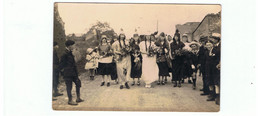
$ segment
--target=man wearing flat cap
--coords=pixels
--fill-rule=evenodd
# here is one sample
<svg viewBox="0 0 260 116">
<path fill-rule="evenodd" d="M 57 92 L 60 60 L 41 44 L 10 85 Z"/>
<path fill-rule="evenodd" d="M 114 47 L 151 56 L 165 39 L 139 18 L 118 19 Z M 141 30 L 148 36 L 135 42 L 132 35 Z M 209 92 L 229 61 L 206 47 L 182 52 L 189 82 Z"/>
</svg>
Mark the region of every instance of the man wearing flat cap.
<svg viewBox="0 0 260 116">
<path fill-rule="evenodd" d="M 68 98 L 69 99 L 68 102 L 69 105 L 77 105 L 78 102 L 82 102 L 85 101 L 81 99 L 80 96 L 80 92 L 81 82 L 79 78 L 78 79 L 78 74 L 76 65 L 74 57 L 72 53 L 73 47 L 73 46 L 75 42 L 71 40 L 69 40 L 65 42 L 66 49 L 64 54 L 62 55 L 61 60 L 59 67 L 59 69 L 63 70 L 63 76 L 65 81 L 66 87 Z M 76 86 L 76 90 L 77 98 L 75 103 L 72 99 L 71 89 L 72 91 L 72 82 L 74 82 Z"/>
<path fill-rule="evenodd" d="M 59 47 L 57 42 L 54 42 L 53 45 L 53 97 L 55 97 L 63 95 L 63 94 L 58 92 L 59 77 L 59 68 L 58 70 L 59 62 L 59 57 L 58 57 L 56 49 L 60 48 Z"/>
</svg>

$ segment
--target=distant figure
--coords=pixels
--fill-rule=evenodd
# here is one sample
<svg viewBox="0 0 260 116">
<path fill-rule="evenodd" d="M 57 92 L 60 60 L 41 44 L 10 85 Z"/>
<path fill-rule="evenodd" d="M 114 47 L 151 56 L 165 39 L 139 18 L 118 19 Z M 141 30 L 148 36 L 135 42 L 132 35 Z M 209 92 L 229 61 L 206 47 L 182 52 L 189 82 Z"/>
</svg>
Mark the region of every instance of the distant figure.
<svg viewBox="0 0 260 116">
<path fill-rule="evenodd" d="M 53 50 L 53 95 L 54 97 L 63 95 L 63 94 L 58 92 L 59 77 L 59 73 L 60 71 L 58 67 L 59 67 L 59 57 L 58 57 L 56 49 L 60 48 L 59 47 L 57 42 L 54 42 L 53 47 L 54 45 Z"/>
<path fill-rule="evenodd" d="M 60 64 L 59 69 L 63 69 L 63 76 L 65 81 L 66 87 L 68 98 L 69 99 L 68 102 L 69 105 L 77 105 L 78 102 L 82 102 L 85 101 L 81 99 L 80 96 L 80 92 L 81 82 L 79 78 L 78 77 L 78 73 L 74 57 L 72 53 L 73 47 L 73 46 L 75 42 L 71 40 L 69 40 L 65 42 L 66 49 L 64 54 L 62 55 Z M 72 82 L 74 82 L 76 86 L 76 90 L 77 98 L 75 103 L 72 99 L 71 89 L 72 91 Z"/>
</svg>

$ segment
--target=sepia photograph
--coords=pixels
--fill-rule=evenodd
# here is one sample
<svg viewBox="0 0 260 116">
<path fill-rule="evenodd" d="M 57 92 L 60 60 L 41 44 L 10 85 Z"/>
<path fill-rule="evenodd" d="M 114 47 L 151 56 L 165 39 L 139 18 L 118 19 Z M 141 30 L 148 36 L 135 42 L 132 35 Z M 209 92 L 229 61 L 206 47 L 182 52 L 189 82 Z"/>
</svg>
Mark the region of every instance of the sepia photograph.
<svg viewBox="0 0 260 116">
<path fill-rule="evenodd" d="M 176 112 L 219 112 L 221 105 L 221 78 L 220 74 L 221 70 L 221 12 L 222 8 L 220 4 L 171 4 L 105 3 L 69 3 L 55 2 L 53 6 L 53 56 L 52 79 L 52 106 L 53 110 L 73 111 L 142 111 Z"/>
</svg>

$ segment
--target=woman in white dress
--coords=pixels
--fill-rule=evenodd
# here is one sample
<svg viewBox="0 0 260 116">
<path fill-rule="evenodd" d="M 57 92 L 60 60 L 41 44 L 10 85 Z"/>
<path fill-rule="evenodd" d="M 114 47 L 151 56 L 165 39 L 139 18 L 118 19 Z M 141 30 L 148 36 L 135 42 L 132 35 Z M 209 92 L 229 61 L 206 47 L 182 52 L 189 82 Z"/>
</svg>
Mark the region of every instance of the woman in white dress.
<svg viewBox="0 0 260 116">
<path fill-rule="evenodd" d="M 140 50 L 142 54 L 143 59 L 142 68 L 142 79 L 143 79 L 145 83 L 145 87 L 149 88 L 151 87 L 151 83 L 157 80 L 159 71 L 156 61 L 156 56 L 154 50 L 155 52 L 156 47 L 154 43 L 151 39 L 151 37 L 152 36 L 148 35 L 144 38 L 146 39 L 139 44 Z"/>
</svg>

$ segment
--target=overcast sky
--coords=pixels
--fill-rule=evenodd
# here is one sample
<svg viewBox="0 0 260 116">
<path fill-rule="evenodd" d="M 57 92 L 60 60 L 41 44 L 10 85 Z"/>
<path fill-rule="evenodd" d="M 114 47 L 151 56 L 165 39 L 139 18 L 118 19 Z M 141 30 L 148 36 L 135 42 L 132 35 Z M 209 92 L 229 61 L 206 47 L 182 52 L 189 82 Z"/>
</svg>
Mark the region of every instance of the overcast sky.
<svg viewBox="0 0 260 116">
<path fill-rule="evenodd" d="M 75 3 L 59 3 L 58 8 L 60 15 L 62 19 L 65 23 L 65 31 L 66 35 L 73 33 L 79 34 L 86 33 L 91 26 L 97 22 L 97 20 L 103 22 L 105 21 L 109 23 L 111 27 L 116 31 L 114 32 L 120 33 L 120 29 L 123 28 L 125 33 L 127 37 L 132 36 L 136 27 L 139 34 L 149 34 L 156 31 L 156 25 L 158 19 L 158 24 L 159 32 L 165 32 L 166 34 L 173 35 L 175 31 L 175 24 L 183 24 L 187 22 L 199 22 L 209 13 L 216 13 L 221 10 L 221 6 L 217 5 L 191 5 L 157 4 L 97 4 Z"/>
</svg>

